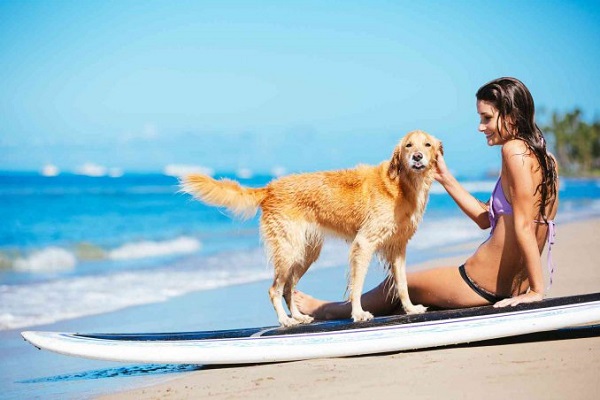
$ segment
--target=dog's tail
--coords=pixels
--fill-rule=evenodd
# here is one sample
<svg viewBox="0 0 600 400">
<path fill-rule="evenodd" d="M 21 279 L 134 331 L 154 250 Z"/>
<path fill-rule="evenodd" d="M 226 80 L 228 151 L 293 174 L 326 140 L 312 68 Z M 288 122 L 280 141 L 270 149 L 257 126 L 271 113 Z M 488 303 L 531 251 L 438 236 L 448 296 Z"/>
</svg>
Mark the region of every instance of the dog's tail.
<svg viewBox="0 0 600 400">
<path fill-rule="evenodd" d="M 255 215 L 260 204 L 266 195 L 266 189 L 262 188 L 249 188 L 243 187 L 237 182 L 227 179 L 216 180 L 208 176 L 199 174 L 184 176 L 180 181 L 180 186 L 184 192 L 191 194 L 197 199 L 205 203 L 212 205 L 225 207 L 241 218 L 247 219 Z"/>
</svg>

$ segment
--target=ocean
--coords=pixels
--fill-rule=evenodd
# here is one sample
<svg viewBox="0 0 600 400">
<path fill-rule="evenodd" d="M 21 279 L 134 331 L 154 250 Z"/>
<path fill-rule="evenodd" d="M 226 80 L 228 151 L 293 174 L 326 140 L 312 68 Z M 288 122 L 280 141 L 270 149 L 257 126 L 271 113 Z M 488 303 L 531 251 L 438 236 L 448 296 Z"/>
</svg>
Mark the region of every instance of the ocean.
<svg viewBox="0 0 600 400">
<path fill-rule="evenodd" d="M 80 399 L 155 383 L 204 367 L 192 365 L 136 365 L 68 357 L 36 349 L 22 340 L 20 330 L 33 330 L 96 332 L 192 331 L 276 325 L 277 321 L 267 294 L 272 274 L 259 239 L 257 218 L 241 221 L 232 218 L 223 210 L 203 205 L 179 190 L 177 177 L 158 174 L 126 174 L 114 177 L 97 177 L 63 174 L 52 177 L 29 173 L 0 173 L 0 377 L 0 399 Z M 465 253 L 466 248 L 486 239 L 488 232 L 480 230 L 464 216 L 440 186 L 434 183 L 423 222 L 408 247 L 408 267 L 429 259 Z M 300 289 L 317 297 L 339 300 L 345 296 L 348 245 L 342 240 L 328 240 L 319 259 L 300 282 Z M 600 179 L 561 179 L 561 201 L 557 218 L 559 246 L 561 223 L 600 216 Z M 464 180 L 463 185 L 481 200 L 487 199 L 495 183 L 493 179 Z M 244 176 L 217 172 L 216 177 L 233 178 L 248 186 L 261 186 L 275 178 L 270 175 L 253 175 L 245 171 Z M 386 272 L 374 259 L 365 283 L 366 289 L 378 284 Z"/>
<path fill-rule="evenodd" d="M 0 330 L 19 329 L 118 310 L 128 307 L 161 302 L 184 294 L 271 279 L 272 274 L 260 242 L 257 217 L 243 222 L 233 218 L 224 210 L 203 205 L 179 190 L 177 178 L 160 174 L 128 174 L 118 177 L 95 177 L 65 174 L 52 177 L 23 173 L 2 173 L 0 180 Z M 462 213 L 439 185 L 434 184 L 423 222 L 408 248 L 408 265 L 445 254 L 455 245 L 485 239 L 487 232 L 477 229 Z M 563 179 L 560 188 L 561 199 L 557 221 L 560 229 L 560 223 L 600 215 L 600 181 L 591 179 Z M 312 268 L 344 267 L 347 263 L 348 245 L 343 241 L 329 240 L 320 258 Z M 487 200 L 494 184 L 494 179 L 464 180 L 463 185 L 480 199 Z M 217 173 L 216 177 L 233 178 L 248 186 L 263 186 L 275 177 L 267 175 L 237 177 L 233 174 Z"/>
</svg>

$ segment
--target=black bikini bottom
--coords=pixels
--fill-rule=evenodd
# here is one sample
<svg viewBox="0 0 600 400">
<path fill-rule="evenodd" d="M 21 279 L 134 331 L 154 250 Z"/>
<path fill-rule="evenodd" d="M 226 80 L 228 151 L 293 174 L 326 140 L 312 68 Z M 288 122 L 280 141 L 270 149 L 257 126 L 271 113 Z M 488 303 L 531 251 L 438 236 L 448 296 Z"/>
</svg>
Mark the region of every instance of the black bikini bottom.
<svg viewBox="0 0 600 400">
<path fill-rule="evenodd" d="M 475 292 L 480 296 L 486 300 L 491 303 L 495 303 L 506 298 L 507 297 L 498 296 L 482 288 L 475 283 L 467 274 L 465 270 L 464 264 L 459 267 L 459 272 L 461 276 L 467 285 Z"/>
</svg>

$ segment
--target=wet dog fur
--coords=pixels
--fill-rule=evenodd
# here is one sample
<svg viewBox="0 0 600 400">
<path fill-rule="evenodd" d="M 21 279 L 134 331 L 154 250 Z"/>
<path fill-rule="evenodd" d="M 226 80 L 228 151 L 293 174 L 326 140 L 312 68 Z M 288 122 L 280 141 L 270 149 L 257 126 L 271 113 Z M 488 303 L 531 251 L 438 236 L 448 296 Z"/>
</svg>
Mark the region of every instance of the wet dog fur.
<svg viewBox="0 0 600 400">
<path fill-rule="evenodd" d="M 428 199 L 429 190 L 434 178 L 437 153 L 443 151 L 441 141 L 422 131 L 411 131 L 403 138 L 394 149 L 391 159 L 376 166 L 361 165 L 351 169 L 290 175 L 274 180 L 262 188 L 246 188 L 229 179 L 216 180 L 208 176 L 197 174 L 184 177 L 181 181 L 182 189 L 204 203 L 224 207 L 241 217 L 251 217 L 261 208 L 260 226 L 261 234 L 274 269 L 274 279 L 269 294 L 280 324 L 286 326 L 312 322 L 313 318 L 300 312 L 294 302 L 294 289 L 298 281 L 318 258 L 326 235 L 332 234 L 347 240 L 350 244 L 348 291 L 354 321 L 372 320 L 372 314 L 363 310 L 360 299 L 367 270 L 373 255 L 377 253 L 385 263 L 394 284 L 395 293 L 406 313 L 423 313 L 427 308 L 412 304 L 408 294 L 405 266 L 406 246 L 421 221 Z M 282 297 L 286 300 L 291 316 L 285 312 Z"/>
</svg>

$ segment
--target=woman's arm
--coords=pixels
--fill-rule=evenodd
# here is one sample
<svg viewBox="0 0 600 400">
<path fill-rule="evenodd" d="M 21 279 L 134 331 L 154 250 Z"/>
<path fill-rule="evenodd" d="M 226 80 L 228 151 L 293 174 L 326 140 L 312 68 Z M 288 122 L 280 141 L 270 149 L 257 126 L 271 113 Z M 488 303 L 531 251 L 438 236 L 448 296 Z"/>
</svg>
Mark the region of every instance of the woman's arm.
<svg viewBox="0 0 600 400">
<path fill-rule="evenodd" d="M 464 188 L 449 171 L 446 165 L 442 154 L 438 152 L 437 159 L 437 169 L 435 178 L 444 188 L 466 215 L 470 218 L 482 229 L 486 229 L 490 227 L 488 212 L 489 206 L 477 199 L 466 190 Z"/>
<path fill-rule="evenodd" d="M 538 301 L 543 299 L 545 288 L 541 259 L 533 224 L 534 217 L 531 211 L 535 209 L 535 194 L 536 188 L 534 172 L 535 165 L 529 150 L 522 141 L 517 140 L 506 143 L 502 149 L 503 169 L 503 177 L 508 186 L 508 194 L 512 203 L 515 237 L 526 268 L 530 289 L 528 293 L 503 300 L 495 304 L 496 307 L 513 306 L 521 303 Z"/>
</svg>

